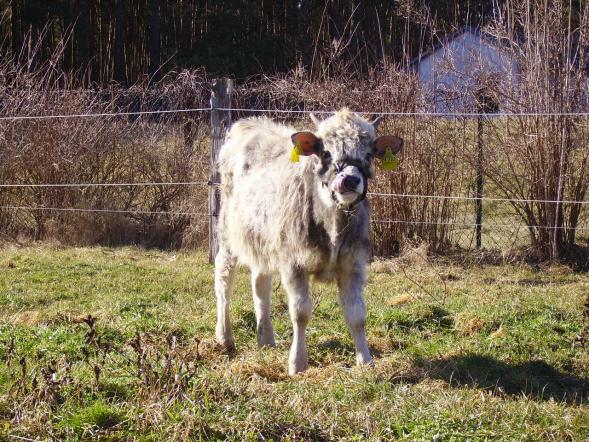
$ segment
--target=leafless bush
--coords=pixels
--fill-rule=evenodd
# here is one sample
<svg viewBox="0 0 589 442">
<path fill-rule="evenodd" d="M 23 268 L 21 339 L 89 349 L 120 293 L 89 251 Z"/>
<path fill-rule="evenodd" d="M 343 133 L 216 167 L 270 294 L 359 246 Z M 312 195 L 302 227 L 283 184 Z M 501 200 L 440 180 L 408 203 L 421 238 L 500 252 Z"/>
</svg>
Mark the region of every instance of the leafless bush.
<svg viewBox="0 0 589 442">
<path fill-rule="evenodd" d="M 208 112 L 69 119 L 0 121 L 0 183 L 112 183 L 208 181 Z M 563 201 L 581 201 L 587 197 L 589 152 L 587 119 L 570 116 L 525 116 L 508 114 L 484 119 L 484 171 L 486 179 L 484 196 L 516 199 L 510 202 L 484 202 L 483 246 L 506 251 L 514 246 L 528 246 L 534 256 L 559 258 L 586 238 L 576 236 L 576 227 L 587 225 L 587 206 Z M 406 243 L 427 242 L 432 252 L 445 252 L 454 247 L 469 248 L 474 244 L 475 201 L 426 197 L 475 196 L 478 132 L 476 119 L 417 116 L 389 116 L 379 130 L 401 136 L 407 141 L 397 173 L 378 172 L 370 188 L 373 211 L 372 237 L 375 255 L 388 256 L 399 252 Z M 54 238 L 70 243 L 139 243 L 148 245 L 198 247 L 207 244 L 206 186 L 157 186 L 141 187 L 0 188 L 0 206 L 66 207 L 132 211 L 120 214 L 79 213 L 32 210 L 0 210 L 1 234 L 41 239 Z M 481 109 L 475 98 L 483 96 L 499 103 L 505 112 L 585 112 L 589 95 L 586 71 L 589 24 L 589 5 L 570 7 L 565 1 L 527 0 L 497 5 L 495 19 L 483 30 L 518 68 L 509 78 L 499 80 L 483 70 L 476 72 L 476 90 L 449 90 L 445 92 L 475 106 L 464 111 Z M 284 75 L 260 76 L 239 84 L 233 101 L 234 107 L 269 111 L 271 117 L 300 126 L 310 126 L 307 115 L 298 111 L 338 109 L 346 106 L 370 116 L 384 112 L 411 112 L 430 110 L 431 90 L 422 87 L 406 60 L 396 65 L 388 60 L 360 75 L 347 58 L 335 54 L 321 54 L 328 66 L 316 66 L 311 74 L 300 67 Z M 75 76 L 54 70 L 52 63 L 35 67 L 3 58 L 0 62 L 0 115 L 38 115 L 176 109 L 208 106 L 209 82 L 204 71 L 184 71 L 151 85 L 139 84 L 127 89 L 86 90 L 79 88 Z M 423 4 L 415 8 L 406 0 L 400 10 L 421 29 L 424 50 L 439 37 L 436 22 Z M 197 214 L 188 216 L 139 212 L 188 212 Z M 233 112 L 233 120 L 259 113 Z M 457 69 L 450 63 L 443 68 L 449 71 Z"/>
<path fill-rule="evenodd" d="M 1 146 L 4 159 L 0 177 L 4 183 L 113 183 L 206 181 L 208 176 L 207 115 L 162 115 L 40 120 L 5 121 Z M 204 244 L 206 236 L 205 186 L 162 186 L 143 187 L 19 188 L 1 190 L 2 205 L 30 207 L 66 207 L 108 210 L 198 212 L 194 217 L 147 214 L 77 213 L 36 210 L 3 210 L 0 221 L 9 233 L 38 239 L 55 238 L 64 242 L 82 244 L 103 243 L 112 244 L 135 243 L 164 246 L 198 246 Z M 202 72 L 186 72 L 164 80 L 149 89 L 141 84 L 125 90 L 114 88 L 100 92 L 81 90 L 61 73 L 46 73 L 33 89 L 31 76 L 41 76 L 41 71 L 29 72 L 5 63 L 4 72 L 12 70 L 3 86 L 5 97 L 1 115 L 77 114 L 199 107 L 206 107 L 209 83 Z M 362 83 L 352 76 L 312 81 L 300 70 L 282 77 L 254 79 L 238 88 L 236 105 L 249 108 L 303 109 L 335 109 L 345 106 L 373 111 L 415 111 L 420 108 L 417 80 L 397 66 L 389 65 L 372 71 Z M 408 141 L 400 173 L 379 174 L 372 192 L 452 194 L 460 166 L 446 155 L 462 126 L 435 123 L 431 120 L 391 118 L 383 124 L 383 130 L 403 135 Z M 374 197 L 374 219 L 395 220 L 399 223 L 374 223 L 375 252 L 381 256 L 396 253 L 404 238 L 427 240 L 435 250 L 448 246 L 450 229 L 445 223 L 452 220 L 454 208 L 446 202 L 403 198 Z M 276 118 L 288 119 L 288 114 L 276 114 Z"/>
<path fill-rule="evenodd" d="M 587 142 L 587 122 L 585 118 L 557 115 L 539 116 L 520 116 L 491 121 L 489 135 L 494 141 L 487 159 L 486 168 L 488 179 L 504 197 L 535 201 L 518 201 L 512 203 L 513 208 L 527 226 L 545 226 L 546 228 L 528 227 L 532 247 L 546 257 L 559 258 L 573 247 L 583 205 L 564 202 L 585 200 L 589 183 L 587 172 L 589 153 Z M 511 87 L 495 91 L 505 103 L 507 109 L 514 112 L 571 113 L 586 111 L 588 102 L 587 49 L 589 42 L 589 4 L 573 4 L 566 1 L 526 0 L 521 2 L 509 1 L 497 10 L 497 15 L 489 30 L 501 43 L 505 51 L 516 60 L 520 68 L 517 77 L 510 80 Z"/>
<path fill-rule="evenodd" d="M 206 181 L 208 174 L 207 148 L 205 144 L 208 117 L 206 113 L 159 114 L 2 121 L 0 134 L 0 179 L 2 183 L 40 184 L 173 182 Z M 191 237 L 200 237 L 204 231 L 202 216 L 172 216 L 141 212 L 201 212 L 206 202 L 206 186 L 156 186 L 54 187 L 4 188 L 0 190 L 0 205 L 27 208 L 0 210 L 0 227 L 13 235 L 41 239 L 54 238 L 69 243 L 85 244 L 100 243 L 108 244 L 137 243 L 161 246 L 180 245 L 188 231 L 187 226 L 191 223 Z M 75 79 L 52 69 L 50 64 L 31 70 L 25 65 L 5 59 L 0 64 L 0 116 L 64 115 L 147 111 L 206 107 L 208 99 L 208 80 L 202 71 L 183 72 L 168 77 L 154 85 L 139 84 L 127 89 L 114 87 L 99 91 L 78 89 Z M 42 207 L 134 211 L 138 213 L 65 212 L 29 209 Z"/>
</svg>

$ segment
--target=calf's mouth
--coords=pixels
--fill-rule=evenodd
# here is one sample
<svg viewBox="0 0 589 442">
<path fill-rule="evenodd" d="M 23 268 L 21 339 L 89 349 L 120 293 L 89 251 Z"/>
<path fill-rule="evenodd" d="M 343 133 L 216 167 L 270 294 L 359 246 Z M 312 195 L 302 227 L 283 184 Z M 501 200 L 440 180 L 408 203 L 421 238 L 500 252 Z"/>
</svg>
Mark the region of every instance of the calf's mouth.
<svg viewBox="0 0 589 442">
<path fill-rule="evenodd" d="M 346 166 L 333 180 L 330 187 L 332 198 L 339 206 L 352 206 L 363 200 L 366 194 L 367 182 L 366 176 L 365 176 L 360 169 L 354 166 Z"/>
</svg>

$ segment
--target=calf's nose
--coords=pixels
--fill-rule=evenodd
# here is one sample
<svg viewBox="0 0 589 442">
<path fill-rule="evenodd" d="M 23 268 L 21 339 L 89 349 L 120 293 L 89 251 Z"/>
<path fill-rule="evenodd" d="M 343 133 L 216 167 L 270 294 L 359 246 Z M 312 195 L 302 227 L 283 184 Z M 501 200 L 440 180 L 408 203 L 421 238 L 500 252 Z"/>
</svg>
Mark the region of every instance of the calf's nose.
<svg viewBox="0 0 589 442">
<path fill-rule="evenodd" d="M 344 178 L 343 183 L 345 190 L 350 191 L 355 191 L 357 187 L 361 180 L 360 178 L 356 176 L 349 175 Z"/>
</svg>

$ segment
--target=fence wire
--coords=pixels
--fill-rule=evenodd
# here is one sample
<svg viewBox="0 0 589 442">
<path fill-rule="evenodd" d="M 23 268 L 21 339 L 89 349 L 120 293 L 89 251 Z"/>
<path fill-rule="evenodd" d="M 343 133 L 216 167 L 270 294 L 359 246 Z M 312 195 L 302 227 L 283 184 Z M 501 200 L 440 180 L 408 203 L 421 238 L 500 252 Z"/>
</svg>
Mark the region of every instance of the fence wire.
<svg viewBox="0 0 589 442">
<path fill-rule="evenodd" d="M 111 112 L 67 114 L 33 115 L 0 116 L 0 121 L 41 120 L 83 118 L 155 115 L 222 111 L 240 113 L 290 114 L 303 114 L 332 115 L 338 111 L 334 110 L 278 109 L 223 107 L 210 107 L 175 109 L 149 110 Z M 462 118 L 475 118 L 482 117 L 487 118 L 510 117 L 579 117 L 585 118 L 589 117 L 589 112 L 530 112 L 508 111 L 498 113 L 466 112 L 436 112 L 424 111 L 406 112 L 363 110 L 352 111 L 359 114 L 383 116 L 408 117 L 433 117 Z"/>
<path fill-rule="evenodd" d="M 375 192 L 367 192 L 367 196 L 382 197 L 407 198 L 442 200 L 477 201 L 519 203 L 568 204 L 578 204 L 580 205 L 589 204 L 589 200 L 576 201 L 574 200 L 556 200 L 513 198 L 482 197 L 459 195 L 432 195 L 410 194 L 391 193 Z M 141 187 L 174 186 L 199 186 L 203 185 L 214 186 L 219 184 L 208 181 L 191 181 L 187 182 L 148 182 L 126 183 L 0 183 L 0 188 L 65 188 L 88 187 Z"/>
<path fill-rule="evenodd" d="M 469 248 L 473 246 L 475 228 L 481 226 L 484 246 L 495 246 L 501 248 L 528 242 L 530 231 L 573 230 L 582 234 L 589 231 L 589 200 L 561 199 L 544 199 L 486 196 L 480 197 L 469 195 L 471 188 L 458 186 L 458 190 L 449 194 L 436 194 L 435 189 L 428 193 L 400 193 L 385 191 L 396 186 L 391 182 L 367 194 L 378 209 L 372 219 L 373 229 L 391 228 L 397 234 L 402 225 L 407 228 L 404 232 L 409 236 L 427 235 L 421 231 L 428 226 L 446 232 L 445 237 L 454 244 Z M 0 191 L 11 192 L 13 199 L 3 200 L 0 192 L 0 226 L 2 222 L 3 211 L 20 213 L 47 212 L 102 215 L 190 217 L 209 221 L 211 216 L 206 209 L 200 211 L 172 209 L 175 207 L 191 207 L 173 200 L 171 206 L 149 211 L 147 201 L 143 208 L 133 209 L 90 207 L 97 202 L 88 200 L 84 194 L 76 199 L 63 197 L 49 198 L 51 191 L 74 189 L 96 188 L 96 194 L 100 194 L 102 188 L 146 189 L 158 188 L 153 192 L 165 192 L 161 188 L 184 188 L 177 193 L 184 204 L 193 188 L 218 185 L 205 180 L 185 180 L 186 176 L 177 177 L 169 181 L 161 180 L 155 175 L 155 180 L 136 182 L 0 182 Z M 0 122 L 39 120 L 133 116 L 220 111 L 229 111 L 238 114 L 256 113 L 301 115 L 306 114 L 329 115 L 335 112 L 330 110 L 268 109 L 229 107 L 224 108 L 202 107 L 195 108 L 143 111 L 42 115 L 1 116 Z M 571 226 L 565 222 L 558 225 L 525 222 L 521 207 L 532 204 L 561 205 L 578 208 L 580 214 L 578 224 Z M 491 118 L 489 114 L 470 112 L 359 112 L 365 114 L 420 118 Z M 589 112 L 513 112 L 493 115 L 497 117 L 589 117 Z M 474 205 L 478 201 L 483 202 L 483 220 L 481 224 L 476 223 Z M 403 201 L 423 200 L 423 203 L 410 205 L 410 209 L 404 211 Z M 463 143 L 473 143 L 466 131 L 463 135 Z M 429 202 L 440 205 L 432 208 Z M 457 119 L 450 124 L 461 124 Z M 552 224 L 553 220 L 541 220 Z"/>
<path fill-rule="evenodd" d="M 212 184 L 207 181 L 193 181 L 189 182 L 148 182 L 126 183 L 37 183 L 0 183 L 0 188 L 65 188 L 88 187 L 136 187 L 169 186 L 186 186 L 209 185 Z"/>
<path fill-rule="evenodd" d="M 89 208 L 69 207 L 22 206 L 13 205 L 0 206 L 0 210 L 45 211 L 93 213 L 119 214 L 146 215 L 190 216 L 204 217 L 215 216 L 204 214 L 201 212 L 167 210 L 169 211 L 158 211 L 126 209 Z M 479 225 L 473 222 L 441 221 L 434 221 L 391 219 L 371 219 L 371 223 L 378 224 L 399 224 L 422 225 L 430 225 L 451 226 L 461 228 L 474 228 Z M 544 225 L 529 225 L 522 223 L 498 224 L 487 223 L 481 224 L 484 229 L 511 229 L 516 228 L 539 229 L 553 230 L 566 229 L 573 229 L 579 231 L 589 231 L 589 227 L 552 226 Z"/>
<path fill-rule="evenodd" d="M 113 117 L 126 116 L 158 115 L 167 114 L 206 112 L 213 110 L 209 107 L 205 108 L 199 108 L 177 109 L 164 110 L 142 111 L 113 112 L 93 113 L 69 114 L 39 115 L 2 116 L 0 116 L 0 121 L 38 120 L 62 119 L 81 118 Z"/>
<path fill-rule="evenodd" d="M 143 210 L 121 209 L 111 209 L 89 208 L 56 207 L 32 206 L 12 206 L 0 206 L 0 209 L 9 210 L 17 210 L 46 211 L 69 212 L 92 213 L 117 214 L 146 215 L 157 215 L 180 216 L 203 216 L 208 217 L 208 215 L 198 212 L 174 211 L 155 211 Z"/>
</svg>

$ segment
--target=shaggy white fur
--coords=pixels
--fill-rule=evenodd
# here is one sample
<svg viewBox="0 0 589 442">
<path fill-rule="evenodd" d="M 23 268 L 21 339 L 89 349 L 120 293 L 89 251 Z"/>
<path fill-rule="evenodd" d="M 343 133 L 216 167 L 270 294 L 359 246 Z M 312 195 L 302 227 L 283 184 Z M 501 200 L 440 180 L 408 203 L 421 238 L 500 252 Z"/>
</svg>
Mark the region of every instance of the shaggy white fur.
<svg viewBox="0 0 589 442">
<path fill-rule="evenodd" d="M 365 266 L 369 258 L 369 205 L 364 198 L 368 179 L 372 176 L 372 158 L 374 154 L 375 126 L 353 113 L 345 109 L 318 124 L 315 134 L 320 141 L 316 153 L 293 163 L 290 159 L 294 129 L 265 118 L 244 119 L 234 124 L 219 155 L 219 168 L 221 176 L 221 211 L 219 219 L 220 249 L 215 261 L 215 289 L 217 300 L 217 340 L 225 347 L 234 348 L 229 311 L 237 262 L 246 265 L 252 270 L 252 284 L 257 325 L 257 337 L 259 346 L 275 344 L 270 315 L 270 299 L 273 274 L 279 273 L 288 297 L 289 309 L 294 331 L 288 369 L 291 374 L 304 370 L 308 365 L 305 338 L 305 330 L 311 315 L 312 305 L 309 281 L 311 276 L 323 279 L 336 279 L 339 288 L 341 305 L 355 343 L 357 362 L 365 364 L 372 360 L 366 340 L 364 328 L 365 308 L 363 297 Z"/>
</svg>

